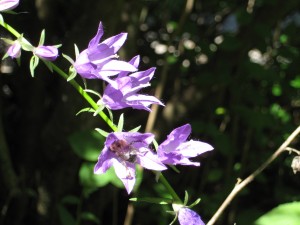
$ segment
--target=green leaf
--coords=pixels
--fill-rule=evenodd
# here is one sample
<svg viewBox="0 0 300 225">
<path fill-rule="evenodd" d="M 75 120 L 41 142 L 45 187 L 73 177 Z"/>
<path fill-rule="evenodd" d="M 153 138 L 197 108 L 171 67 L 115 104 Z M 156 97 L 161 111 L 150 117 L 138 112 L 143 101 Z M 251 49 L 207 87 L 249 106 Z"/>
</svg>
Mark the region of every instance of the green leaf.
<svg viewBox="0 0 300 225">
<path fill-rule="evenodd" d="M 189 196 L 188 197 L 188 193 L 185 189 L 184 203 L 182 204 L 187 205 Z"/>
<path fill-rule="evenodd" d="M 92 113 L 96 111 L 92 108 L 88 107 L 88 108 L 81 109 L 80 111 L 76 113 L 76 116 L 84 112 L 92 112 Z"/>
<path fill-rule="evenodd" d="M 74 152 L 81 158 L 85 160 L 92 161 L 97 161 L 101 150 L 103 148 L 104 142 L 104 137 L 97 132 L 93 130 L 91 131 L 84 131 L 76 132 L 69 136 L 68 140 Z"/>
<path fill-rule="evenodd" d="M 96 223 L 96 224 L 100 224 L 100 221 L 96 215 L 90 212 L 82 212 L 80 216 L 82 220 L 90 221 Z"/>
<path fill-rule="evenodd" d="M 94 174 L 94 168 L 95 164 L 86 162 L 82 164 L 80 169 L 79 172 L 79 179 L 82 186 L 87 187 L 101 187 L 105 186 L 110 182 L 110 178 L 109 175 L 107 175 L 108 172 L 101 174 L 98 175 Z"/>
<path fill-rule="evenodd" d="M 129 131 L 130 132 L 136 132 L 140 130 L 141 126 L 140 124 L 139 126 Z"/>
<path fill-rule="evenodd" d="M 75 66 L 70 66 L 68 75 L 69 75 L 67 79 L 67 83 L 68 82 L 75 78 L 77 74 L 77 72 L 75 68 L 73 67 Z"/>
<path fill-rule="evenodd" d="M 117 128 L 119 129 L 116 131 L 121 132 L 122 132 L 124 123 L 124 115 L 123 112 L 120 116 Z"/>
<path fill-rule="evenodd" d="M 74 64 L 74 60 L 69 56 L 67 55 L 62 53 L 62 55 L 72 66 Z"/>
<path fill-rule="evenodd" d="M 34 72 L 36 68 L 37 67 L 39 62 L 39 58 L 35 55 L 33 55 L 30 60 L 30 72 L 32 77 L 34 77 Z"/>
<path fill-rule="evenodd" d="M 189 208 L 191 208 L 198 204 L 200 204 L 198 203 L 202 200 L 199 198 L 197 199 L 190 205 L 189 204 Z"/>
<path fill-rule="evenodd" d="M 100 133 L 103 137 L 107 137 L 109 134 L 109 133 L 99 128 L 96 128 L 95 130 Z"/>
<path fill-rule="evenodd" d="M 93 163 L 92 163 L 87 162 L 83 163 L 79 171 L 79 176 L 80 182 L 84 187 L 91 188 L 96 188 L 103 187 L 110 183 L 119 188 L 124 188 L 124 185 L 116 175 L 114 171 L 114 168 L 112 167 L 105 172 L 107 173 L 101 174 L 94 174 L 94 168 L 95 164 Z"/>
<path fill-rule="evenodd" d="M 45 37 L 45 29 L 43 29 L 41 33 L 41 34 L 38 46 L 43 46 L 44 45 Z"/>
<path fill-rule="evenodd" d="M 57 207 L 60 220 L 62 225 L 74 225 L 75 223 L 75 219 L 69 211 L 61 204 L 60 203 Z"/>
<path fill-rule="evenodd" d="M 79 54 L 79 50 L 76 44 L 74 44 L 75 54 L 76 59 L 77 59 L 80 53 Z"/>
<path fill-rule="evenodd" d="M 296 89 L 300 88 L 300 75 L 298 75 L 294 80 L 290 81 L 290 85 L 294 88 L 298 88 Z"/>
<path fill-rule="evenodd" d="M 66 195 L 68 196 L 63 197 L 61 201 L 62 204 L 71 204 L 75 205 L 79 204 L 80 200 L 77 196 L 70 195 Z"/>
<path fill-rule="evenodd" d="M 288 203 L 282 204 L 276 207 L 262 216 L 255 221 L 255 225 L 298 225 L 300 220 L 300 202 L 292 202 Z"/>
</svg>

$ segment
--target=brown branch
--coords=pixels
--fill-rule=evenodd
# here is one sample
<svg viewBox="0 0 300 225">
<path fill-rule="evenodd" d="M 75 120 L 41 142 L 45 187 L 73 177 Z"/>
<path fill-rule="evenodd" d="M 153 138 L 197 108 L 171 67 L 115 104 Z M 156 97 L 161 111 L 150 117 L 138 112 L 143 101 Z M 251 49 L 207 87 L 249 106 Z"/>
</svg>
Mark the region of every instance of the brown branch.
<svg viewBox="0 0 300 225">
<path fill-rule="evenodd" d="M 239 192 L 246 186 L 255 179 L 256 176 L 258 175 L 274 161 L 282 152 L 286 151 L 288 146 L 296 137 L 300 132 L 300 125 L 286 140 L 266 161 L 257 169 L 251 174 L 246 178 L 243 180 L 238 179 L 237 183 L 231 192 L 227 197 L 219 208 L 207 224 L 208 225 L 213 225 L 217 220 L 223 212 L 229 205 Z"/>
</svg>

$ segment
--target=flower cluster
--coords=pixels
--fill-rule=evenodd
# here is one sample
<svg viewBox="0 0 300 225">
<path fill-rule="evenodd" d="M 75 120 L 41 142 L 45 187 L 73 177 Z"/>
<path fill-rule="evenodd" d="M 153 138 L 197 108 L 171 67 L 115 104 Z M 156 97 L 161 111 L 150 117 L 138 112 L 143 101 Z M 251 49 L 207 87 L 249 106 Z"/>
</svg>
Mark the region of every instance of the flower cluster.
<svg viewBox="0 0 300 225">
<path fill-rule="evenodd" d="M 124 43 L 127 37 L 127 33 L 121 33 L 115 36 L 108 38 L 101 42 L 100 41 L 104 33 L 101 21 L 96 34 L 90 41 L 87 48 L 80 53 L 77 53 L 75 63 L 69 56 L 64 57 L 72 63 L 71 69 L 85 79 L 100 79 L 108 83 L 99 102 L 98 100 L 99 109 L 106 107 L 112 110 L 117 110 L 129 107 L 142 110 L 151 111 L 150 106 L 152 104 L 165 105 L 159 100 L 153 96 L 144 95 L 139 93 L 143 88 L 150 86 L 150 82 L 154 75 L 155 68 L 151 68 L 143 71 L 138 71 L 140 57 L 136 56 L 127 62 L 118 59 L 117 53 Z M 136 165 L 155 171 L 161 171 L 166 170 L 168 165 L 186 165 L 199 166 L 200 162 L 193 162 L 189 159 L 208 151 L 213 150 L 212 146 L 203 142 L 192 140 L 187 141 L 191 131 L 191 126 L 187 124 L 173 130 L 163 142 L 157 147 L 157 152 L 153 151 L 150 147 L 154 140 L 154 135 L 150 133 L 128 132 L 113 132 L 108 134 L 102 151 L 94 168 L 94 173 L 99 174 L 105 173 L 110 167 L 114 167 L 115 172 L 117 176 L 123 183 L 128 193 L 132 193 L 136 180 Z M 39 43 L 36 47 L 31 45 L 20 33 L 15 40 L 3 39 L 9 46 L 4 58 L 9 56 L 16 59 L 20 58 L 22 50 L 31 51 L 33 55 L 30 61 L 30 69 L 32 76 L 40 58 L 50 69 L 52 64 L 48 61 L 55 61 L 59 54 L 57 48 L 61 45 L 52 46 L 44 45 L 45 36 L 45 32 L 43 29 Z M 173 204 L 174 211 L 181 225 L 195 224 L 202 225 L 204 224 L 199 215 L 195 212 L 189 209 L 190 206 Z M 0 12 L 10 11 L 18 6 L 20 0 L 0 0 Z"/>
<path fill-rule="evenodd" d="M 186 165 L 199 166 L 200 162 L 192 162 L 190 159 L 213 149 L 211 145 L 203 142 L 192 140 L 187 141 L 191 131 L 191 126 L 187 124 L 173 130 L 168 136 L 166 140 L 159 145 L 155 153 L 150 146 L 154 140 L 154 135 L 150 133 L 128 132 L 115 132 L 108 134 L 102 151 L 94 168 L 94 174 L 103 174 L 111 167 L 113 167 L 117 176 L 123 183 L 128 193 L 132 193 L 136 180 L 136 165 L 155 171 L 162 171 L 167 169 L 167 165 Z M 150 104 L 164 105 L 156 97 L 140 94 L 139 91 L 144 88 L 150 86 L 150 82 L 154 75 L 155 67 L 144 71 L 138 71 L 140 57 L 136 56 L 128 62 L 118 60 L 117 52 L 125 42 L 127 35 L 126 33 L 121 33 L 117 35 L 100 42 L 103 35 L 103 27 L 101 21 L 96 35 L 89 43 L 88 48 L 77 55 L 76 60 L 73 64 L 73 68 L 82 78 L 89 79 L 100 79 L 108 83 L 101 98 L 97 103 L 100 109 L 106 107 L 112 110 L 118 110 L 128 107 L 150 111 Z M 175 211 L 181 225 L 190 224 L 204 224 L 198 214 L 184 206 Z"/>
<path fill-rule="evenodd" d="M 73 65 L 77 73 L 82 77 L 88 79 L 101 79 L 107 82 L 108 84 L 104 91 L 103 96 L 98 102 L 99 107 L 102 108 L 103 106 L 113 110 L 123 109 L 128 107 L 150 111 L 149 105 L 156 104 L 163 105 L 163 103 L 153 96 L 138 94 L 141 89 L 150 86 L 149 82 L 152 78 L 156 68 L 151 68 L 145 71 L 138 71 L 137 73 L 140 57 L 136 56 L 128 62 L 118 60 L 117 52 L 124 43 L 127 37 L 127 33 L 121 33 L 115 36 L 109 38 L 101 42 L 100 41 L 104 33 L 102 23 L 100 22 L 96 36 L 89 42 L 88 48 L 81 52 L 77 57 Z M 111 78 L 115 76 L 115 79 Z"/>
</svg>

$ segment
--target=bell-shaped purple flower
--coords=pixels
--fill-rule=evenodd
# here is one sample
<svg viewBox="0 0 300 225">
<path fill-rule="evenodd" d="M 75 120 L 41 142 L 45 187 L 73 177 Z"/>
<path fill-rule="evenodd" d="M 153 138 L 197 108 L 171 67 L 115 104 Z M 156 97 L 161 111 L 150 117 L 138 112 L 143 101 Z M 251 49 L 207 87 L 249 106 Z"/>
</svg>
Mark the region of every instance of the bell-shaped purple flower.
<svg viewBox="0 0 300 225">
<path fill-rule="evenodd" d="M 38 56 L 40 58 L 49 61 L 54 61 L 58 56 L 58 51 L 57 47 L 53 46 L 39 46 L 34 49 L 34 54 Z"/>
<path fill-rule="evenodd" d="M 118 77 L 110 84 L 109 83 L 104 91 L 103 96 L 101 100 L 103 105 L 113 110 L 124 109 L 122 108 L 131 107 L 135 109 L 140 109 L 150 111 L 152 110 L 148 107 L 152 104 L 156 104 L 163 105 L 163 103 L 153 96 L 138 94 L 139 91 L 143 88 L 150 86 L 149 82 L 152 78 L 155 72 L 155 68 L 149 68 L 151 69 L 134 73 L 127 76 L 122 74 Z"/>
<path fill-rule="evenodd" d="M 149 145 L 154 139 L 154 135 L 150 133 L 128 132 L 115 132 L 109 134 L 104 144 L 104 147 L 99 157 L 94 169 L 94 173 L 99 174 L 105 173 L 113 165 L 116 174 L 120 179 L 123 183 L 129 195 L 132 190 L 134 186 L 136 180 L 135 173 L 135 168 L 136 164 L 138 164 L 145 168 L 153 170 L 160 171 L 167 169 L 160 161 L 157 156 L 150 150 Z"/>
<path fill-rule="evenodd" d="M 7 55 L 11 57 L 12 58 L 19 58 L 21 55 L 21 45 L 19 41 L 17 40 L 15 41 L 14 41 L 12 45 L 10 45 L 7 51 Z"/>
<path fill-rule="evenodd" d="M 0 3 L 0 12 L 5 11 L 11 10 L 15 8 L 19 5 L 19 0 L 1 0 Z"/>
<path fill-rule="evenodd" d="M 116 54 L 121 47 L 124 43 L 127 37 L 127 33 L 121 33 L 115 36 L 109 38 L 100 43 L 99 42 L 104 33 L 102 23 L 100 22 L 96 36 L 89 42 L 88 48 L 81 52 L 74 63 L 74 67 L 78 73 L 84 78 L 89 79 L 102 79 L 108 82 L 112 80 L 108 77 L 116 75 L 123 71 L 133 72 L 137 70 L 134 66 L 129 63 L 123 61 L 117 60 L 118 56 Z"/>
<path fill-rule="evenodd" d="M 206 224 L 202 221 L 200 216 L 194 211 L 188 208 L 184 207 L 183 207 L 179 209 L 178 214 L 178 218 L 180 225 L 204 225 Z"/>
<path fill-rule="evenodd" d="M 191 125 L 187 124 L 173 130 L 168 136 L 166 140 L 161 144 L 160 144 L 158 148 L 157 153 L 162 163 L 171 165 L 175 165 L 179 164 L 184 165 L 191 165 L 198 166 L 201 164 L 198 162 L 190 162 L 189 158 L 197 156 L 205 152 L 213 150 L 212 146 L 206 143 L 199 141 L 193 141 L 195 140 L 186 141 L 191 132 Z"/>
</svg>

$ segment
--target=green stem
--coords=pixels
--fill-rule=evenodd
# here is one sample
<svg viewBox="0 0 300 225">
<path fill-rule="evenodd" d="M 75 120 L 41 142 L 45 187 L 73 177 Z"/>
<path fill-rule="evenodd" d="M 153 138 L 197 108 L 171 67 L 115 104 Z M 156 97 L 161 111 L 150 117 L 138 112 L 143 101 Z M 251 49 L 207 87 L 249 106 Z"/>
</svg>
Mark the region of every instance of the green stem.
<svg viewBox="0 0 300 225">
<path fill-rule="evenodd" d="M 98 109 L 98 105 L 97 104 L 91 97 L 87 92 L 85 92 L 83 88 L 73 79 L 74 80 L 69 81 L 69 82 L 78 92 L 91 106 L 92 108 L 96 110 Z M 110 126 L 113 131 L 117 131 L 117 127 L 107 116 L 103 111 L 101 111 L 98 113 L 103 120 Z M 61 69 L 51 62 L 50 63 L 50 64 L 55 72 L 56 72 L 62 77 L 66 80 L 68 79 L 68 75 L 64 72 Z"/>
<path fill-rule="evenodd" d="M 176 203 L 182 204 L 182 202 L 178 195 L 177 194 L 167 180 L 163 175 L 164 174 L 160 173 L 159 179 L 161 182 L 165 187 L 171 195 L 175 204 Z"/>
<path fill-rule="evenodd" d="M 92 107 L 93 109 L 97 110 L 98 108 L 98 106 L 96 102 L 92 99 L 88 93 L 84 91 L 84 89 L 74 80 L 69 81 L 69 82 L 79 93 Z M 15 29 L 6 23 L 5 24 L 4 20 L 0 20 L 0 25 L 2 26 L 17 38 L 21 37 L 20 36 L 20 33 L 15 30 Z M 98 113 L 103 120 L 110 126 L 113 131 L 117 131 L 117 127 L 114 124 L 107 116 L 104 112 L 101 111 Z M 66 80 L 68 79 L 68 75 L 64 72 L 61 69 L 51 62 L 50 63 L 50 64 L 52 67 L 54 71 L 55 71 L 62 77 Z M 29 43 L 24 37 L 23 40 L 24 41 L 28 43 Z"/>
</svg>

